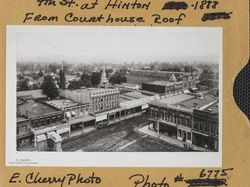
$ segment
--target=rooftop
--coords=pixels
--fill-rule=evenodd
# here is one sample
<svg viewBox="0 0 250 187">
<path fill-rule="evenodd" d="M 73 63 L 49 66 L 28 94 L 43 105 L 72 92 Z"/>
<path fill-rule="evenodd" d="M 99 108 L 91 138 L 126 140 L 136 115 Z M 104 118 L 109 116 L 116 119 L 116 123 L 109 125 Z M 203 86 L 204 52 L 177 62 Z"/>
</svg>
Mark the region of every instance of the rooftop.
<svg viewBox="0 0 250 187">
<path fill-rule="evenodd" d="M 138 84 L 128 83 L 121 83 L 123 84 L 119 86 L 130 87 L 138 87 L 139 85 Z"/>
<path fill-rule="evenodd" d="M 27 121 L 29 119 L 22 117 L 17 117 L 17 123 Z"/>
<path fill-rule="evenodd" d="M 142 98 L 132 100 L 128 101 L 125 101 L 120 103 L 120 107 L 124 107 L 128 109 L 131 108 L 144 105 L 156 100 L 160 98 L 159 97 L 158 95 L 154 96 L 150 96 Z"/>
<path fill-rule="evenodd" d="M 16 93 L 17 95 L 15 96 L 19 97 L 23 97 L 21 98 L 27 97 L 31 97 L 35 99 L 41 98 L 45 98 L 48 97 L 44 94 L 43 94 L 41 89 L 37 89 L 39 90 L 34 90 L 20 91 Z"/>
<path fill-rule="evenodd" d="M 167 97 L 153 102 L 152 104 L 159 104 L 163 106 L 166 105 L 172 105 L 182 102 L 189 100 L 194 98 L 194 96 L 185 94 L 179 94 L 177 95 L 171 96 L 167 96 Z"/>
<path fill-rule="evenodd" d="M 18 97 L 16 103 L 17 101 L 17 105 L 20 105 L 26 103 L 25 101 L 19 98 Z"/>
<path fill-rule="evenodd" d="M 183 102 L 175 103 L 175 105 L 180 107 L 188 109 L 192 109 L 195 108 L 200 109 L 204 108 L 204 109 L 210 106 L 212 106 L 212 104 L 214 104 L 217 100 L 217 98 L 213 96 L 209 95 L 206 96 L 205 96 L 198 98 L 194 98 Z"/>
<path fill-rule="evenodd" d="M 19 106 L 19 109 L 21 114 L 26 116 L 30 118 L 31 117 L 35 117 L 44 115 L 56 112 L 58 111 L 44 104 L 36 102 L 28 102 L 24 104 Z"/>
<path fill-rule="evenodd" d="M 177 82 L 165 81 L 153 81 L 149 82 L 146 82 L 146 84 L 150 84 L 164 86 L 169 86 L 173 85 L 184 82 L 182 81 Z"/>
<path fill-rule="evenodd" d="M 218 101 L 208 107 L 203 110 L 206 111 L 207 111 L 213 114 L 214 114 L 218 113 L 219 107 L 219 102 Z"/>
<path fill-rule="evenodd" d="M 131 73 L 129 74 L 136 75 L 141 75 L 145 76 L 147 75 L 151 76 L 149 75 L 154 76 L 164 76 L 172 74 L 179 75 L 188 75 L 192 73 L 185 72 L 181 72 L 165 71 L 157 71 L 141 70 L 134 70 L 136 71 L 131 71 Z"/>
<path fill-rule="evenodd" d="M 76 102 L 71 100 L 65 99 L 60 99 L 56 100 L 46 101 L 46 103 L 52 106 L 57 108 L 58 109 L 63 110 L 64 108 L 71 107 L 79 105 L 80 104 Z"/>
<path fill-rule="evenodd" d="M 127 96 L 132 98 L 130 99 L 134 99 L 146 97 L 148 96 L 141 93 L 142 92 L 135 91 L 133 92 L 124 93 L 121 95 Z"/>
<path fill-rule="evenodd" d="M 119 92 L 119 89 L 115 88 L 82 88 L 84 89 L 70 90 L 63 90 L 65 91 L 78 94 L 83 94 L 81 93 L 90 94 L 88 93 L 95 94 L 100 94 L 111 93 L 115 93 Z"/>
</svg>

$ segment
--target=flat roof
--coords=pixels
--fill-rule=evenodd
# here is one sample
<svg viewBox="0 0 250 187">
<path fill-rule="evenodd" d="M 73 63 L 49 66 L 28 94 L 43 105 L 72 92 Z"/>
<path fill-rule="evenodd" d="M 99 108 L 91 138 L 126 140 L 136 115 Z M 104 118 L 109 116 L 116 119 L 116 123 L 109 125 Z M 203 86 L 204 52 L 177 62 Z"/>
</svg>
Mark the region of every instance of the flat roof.
<svg viewBox="0 0 250 187">
<path fill-rule="evenodd" d="M 82 88 L 84 89 L 70 90 L 62 90 L 65 91 L 79 94 L 83 93 L 87 94 L 91 93 L 91 95 L 96 94 L 103 94 L 118 93 L 119 91 L 119 89 L 117 88 Z"/>
<path fill-rule="evenodd" d="M 184 82 L 182 81 L 175 82 L 171 81 L 152 81 L 148 82 L 145 82 L 145 84 L 150 84 L 164 86 L 168 86 L 173 85 Z"/>
<path fill-rule="evenodd" d="M 43 98 L 47 97 L 46 95 L 42 93 L 42 89 L 37 89 L 39 90 L 34 90 L 20 91 L 16 93 L 16 96 L 19 97 L 25 97 L 30 96 L 36 99 L 37 98 Z"/>
<path fill-rule="evenodd" d="M 133 98 L 125 95 L 120 95 L 120 99 L 127 100 L 125 101 L 130 101 L 135 99 L 137 98 Z"/>
<path fill-rule="evenodd" d="M 19 109 L 21 113 L 21 114 L 25 115 L 29 117 L 35 117 L 48 114 L 53 113 L 58 111 L 44 104 L 36 102 L 28 102 L 24 104 L 20 106 L 19 105 Z"/>
<path fill-rule="evenodd" d="M 215 102 L 215 103 L 204 109 L 204 111 L 207 111 L 213 113 L 218 113 L 219 109 L 219 102 Z"/>
<path fill-rule="evenodd" d="M 26 121 L 29 119 L 22 117 L 17 117 L 17 122 L 21 122 Z"/>
<path fill-rule="evenodd" d="M 213 96 L 209 95 L 206 96 L 201 97 L 197 98 L 194 98 L 190 100 L 181 102 L 174 104 L 177 106 L 179 106 L 183 108 L 190 109 L 196 108 L 198 109 L 207 105 L 210 106 L 209 104 L 214 104 L 212 103 L 217 101 L 217 98 Z"/>
<path fill-rule="evenodd" d="M 134 92 L 129 92 L 121 94 L 122 95 L 123 95 L 137 99 L 138 98 L 148 97 L 148 96 L 143 94 L 143 93 L 136 91 L 132 91 Z"/>
<path fill-rule="evenodd" d="M 165 96 L 167 97 L 153 102 L 152 104 L 156 104 L 169 105 L 173 105 L 177 103 L 183 102 L 191 99 L 195 97 L 195 96 L 190 95 L 186 94 L 180 94 L 176 95 L 170 96 Z"/>
<path fill-rule="evenodd" d="M 120 104 L 122 102 L 130 101 L 132 99 L 123 97 L 120 96 L 119 100 Z"/>
<path fill-rule="evenodd" d="M 59 109 L 63 109 L 69 107 L 71 107 L 79 105 L 80 104 L 76 102 L 68 99 L 60 99 L 56 100 L 46 101 L 46 103 L 50 105 Z"/>
<path fill-rule="evenodd" d="M 17 100 L 17 105 L 20 105 L 26 103 L 26 102 L 19 98 L 17 98 L 16 102 Z"/>
<path fill-rule="evenodd" d="M 130 83 L 123 83 L 119 86 L 126 86 L 133 87 L 140 86 L 138 84 Z"/>
<path fill-rule="evenodd" d="M 182 72 L 166 71 L 158 71 L 142 70 L 133 70 L 135 71 L 131 71 L 131 75 L 132 74 L 138 75 L 136 74 L 145 75 L 164 75 L 171 74 L 175 74 L 179 75 L 177 74 L 185 75 L 189 75 L 192 73 L 186 72 Z"/>
</svg>

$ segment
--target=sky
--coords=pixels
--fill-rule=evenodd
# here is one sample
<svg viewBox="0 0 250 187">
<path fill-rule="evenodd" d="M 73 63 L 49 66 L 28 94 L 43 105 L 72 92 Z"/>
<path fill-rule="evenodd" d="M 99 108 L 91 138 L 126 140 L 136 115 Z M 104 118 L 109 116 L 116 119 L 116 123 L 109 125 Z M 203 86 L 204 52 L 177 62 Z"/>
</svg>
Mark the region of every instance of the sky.
<svg viewBox="0 0 250 187">
<path fill-rule="evenodd" d="M 150 62 L 159 61 L 159 62 L 177 59 L 200 59 L 214 61 L 218 61 L 221 52 L 220 48 L 222 40 L 220 30 L 215 28 L 185 28 L 163 27 L 54 27 L 45 27 L 44 30 L 41 26 L 40 29 L 28 29 L 17 33 L 16 41 L 17 51 L 17 62 L 24 62 L 30 61 L 37 62 L 56 62 L 65 61 L 71 63 L 87 63 L 91 62 L 112 63 L 137 62 Z"/>
</svg>

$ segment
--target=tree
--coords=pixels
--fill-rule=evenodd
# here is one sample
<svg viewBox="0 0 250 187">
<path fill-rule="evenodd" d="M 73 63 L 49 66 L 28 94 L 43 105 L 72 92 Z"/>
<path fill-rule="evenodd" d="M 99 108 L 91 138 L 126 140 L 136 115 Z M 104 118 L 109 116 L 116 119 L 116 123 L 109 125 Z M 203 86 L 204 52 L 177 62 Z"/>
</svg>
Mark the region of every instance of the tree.
<svg viewBox="0 0 250 187">
<path fill-rule="evenodd" d="M 44 83 L 43 81 L 42 88 L 43 94 L 48 95 L 46 96 L 50 99 L 53 99 L 57 97 L 58 95 L 58 89 L 53 79 L 50 75 L 48 75 L 44 77 Z"/>
<path fill-rule="evenodd" d="M 19 89 L 18 91 L 22 91 L 29 90 L 28 82 L 26 79 L 21 81 L 20 80 Z"/>
<path fill-rule="evenodd" d="M 205 69 L 200 75 L 199 80 L 200 78 L 200 84 L 203 85 L 207 86 L 209 89 L 213 88 L 214 74 L 215 73 L 207 69 Z"/>
<path fill-rule="evenodd" d="M 59 88 L 64 89 L 65 89 L 66 85 L 66 81 L 65 74 L 62 69 L 60 69 L 59 76 Z"/>
<path fill-rule="evenodd" d="M 55 64 L 50 64 L 49 67 L 49 73 L 51 73 L 51 72 L 56 74 L 57 72 L 57 68 Z"/>
<path fill-rule="evenodd" d="M 68 87 L 68 89 L 80 89 L 82 86 L 82 81 L 80 80 L 81 81 L 74 80 L 72 81 L 71 81 Z"/>
<path fill-rule="evenodd" d="M 188 65 L 187 64 L 184 68 L 184 72 L 189 72 L 190 73 L 194 72 L 194 68 L 192 66 Z"/>
<path fill-rule="evenodd" d="M 91 81 L 92 85 L 96 85 L 94 86 L 99 85 L 101 78 L 101 72 L 93 72 L 91 77 Z"/>
<path fill-rule="evenodd" d="M 44 75 L 42 71 L 41 72 L 41 68 L 38 74 L 38 77 L 43 77 Z"/>
<path fill-rule="evenodd" d="M 91 80 L 91 76 L 85 73 L 84 72 L 81 76 L 82 86 L 89 87 L 93 86 L 92 85 Z"/>
<path fill-rule="evenodd" d="M 108 78 L 112 72 L 113 74 L 113 69 L 106 69 L 106 74 Z"/>
<path fill-rule="evenodd" d="M 108 80 L 113 84 L 120 84 L 128 81 L 127 80 L 127 79 L 125 74 L 123 70 L 119 70 L 121 71 L 116 71 L 115 74 Z"/>
</svg>

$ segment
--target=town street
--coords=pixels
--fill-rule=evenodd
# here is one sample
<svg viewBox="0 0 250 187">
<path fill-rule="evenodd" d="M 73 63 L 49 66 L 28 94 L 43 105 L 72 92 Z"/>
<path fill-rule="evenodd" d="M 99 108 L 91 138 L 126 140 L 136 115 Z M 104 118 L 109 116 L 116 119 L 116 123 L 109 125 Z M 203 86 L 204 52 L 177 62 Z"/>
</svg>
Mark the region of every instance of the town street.
<svg viewBox="0 0 250 187">
<path fill-rule="evenodd" d="M 73 151 L 100 152 L 115 152 L 119 151 L 128 152 L 165 152 L 184 151 L 184 149 L 168 143 L 153 137 L 150 137 L 137 131 L 137 128 L 147 125 L 147 118 L 143 116 L 137 116 L 117 123 L 113 125 L 97 130 L 97 131 L 86 134 L 80 136 L 65 140 L 62 143 L 62 151 L 70 151 L 75 152 Z"/>
</svg>

